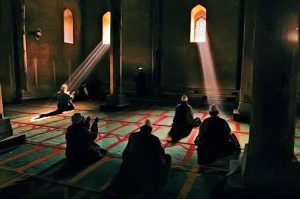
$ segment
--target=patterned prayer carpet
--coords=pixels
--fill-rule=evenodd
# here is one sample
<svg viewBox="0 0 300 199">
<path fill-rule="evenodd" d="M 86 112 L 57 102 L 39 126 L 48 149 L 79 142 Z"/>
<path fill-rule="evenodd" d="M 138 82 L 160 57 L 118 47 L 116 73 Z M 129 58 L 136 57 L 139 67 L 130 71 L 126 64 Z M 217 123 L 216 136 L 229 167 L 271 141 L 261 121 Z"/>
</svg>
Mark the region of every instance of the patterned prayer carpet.
<svg viewBox="0 0 300 199">
<path fill-rule="evenodd" d="M 53 116 L 40 119 L 34 119 L 40 114 L 55 110 L 55 103 L 37 102 L 20 105 L 10 105 L 6 107 L 6 116 L 10 117 L 15 134 L 26 134 L 27 143 L 0 153 L 0 178 L 1 198 L 48 198 L 97 198 L 103 189 L 107 187 L 118 170 L 121 163 L 121 155 L 127 143 L 130 132 L 137 131 L 146 119 L 150 119 L 154 125 L 153 134 L 159 137 L 166 152 L 172 156 L 172 166 L 169 176 L 168 183 L 164 186 L 159 194 L 159 198 L 213 198 L 217 188 L 224 179 L 224 174 L 228 169 L 228 158 L 215 163 L 209 168 L 197 166 L 197 154 L 193 142 L 198 133 L 198 128 L 193 129 L 190 135 L 174 145 L 170 144 L 168 134 L 173 117 L 175 103 L 165 107 L 149 103 L 137 105 L 124 111 L 103 113 L 99 111 L 99 104 L 94 102 L 83 102 L 77 103 L 76 110 Z M 59 170 L 63 167 L 65 156 L 65 135 L 67 126 L 70 125 L 70 116 L 75 112 L 79 112 L 92 118 L 98 117 L 100 119 L 99 126 L 99 134 L 96 142 L 109 151 L 103 159 L 85 169 L 69 175 L 58 177 Z M 227 120 L 240 142 L 242 147 L 248 142 L 249 124 L 232 121 L 230 111 L 222 111 L 220 116 Z M 300 154 L 300 125 L 297 124 L 295 142 L 295 153 L 299 160 Z M 194 109 L 194 115 L 204 120 L 208 115 L 203 108 Z M 200 172 L 206 169 L 212 169 L 210 173 Z"/>
</svg>

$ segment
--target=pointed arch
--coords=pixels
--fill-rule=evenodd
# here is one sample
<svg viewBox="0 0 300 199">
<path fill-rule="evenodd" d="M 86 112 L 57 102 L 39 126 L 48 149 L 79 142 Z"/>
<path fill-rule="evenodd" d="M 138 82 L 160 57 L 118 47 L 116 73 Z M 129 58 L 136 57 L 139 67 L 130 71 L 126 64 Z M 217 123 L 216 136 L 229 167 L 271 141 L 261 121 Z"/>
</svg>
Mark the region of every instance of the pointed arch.
<svg viewBox="0 0 300 199">
<path fill-rule="evenodd" d="M 67 8 L 68 9 L 65 9 L 63 14 L 64 20 L 63 18 L 64 26 L 64 43 L 66 43 L 73 44 L 74 42 L 74 27 L 73 18 L 73 14 L 71 10 Z"/>
<path fill-rule="evenodd" d="M 110 44 L 110 31 L 111 27 L 110 29 L 111 23 L 111 13 L 109 12 L 107 12 L 103 15 L 102 20 L 102 40 L 103 44 Z"/>
<path fill-rule="evenodd" d="M 206 10 L 203 6 L 199 5 L 196 5 L 191 11 L 191 21 L 190 38 L 190 42 L 205 42 L 206 38 Z"/>
</svg>

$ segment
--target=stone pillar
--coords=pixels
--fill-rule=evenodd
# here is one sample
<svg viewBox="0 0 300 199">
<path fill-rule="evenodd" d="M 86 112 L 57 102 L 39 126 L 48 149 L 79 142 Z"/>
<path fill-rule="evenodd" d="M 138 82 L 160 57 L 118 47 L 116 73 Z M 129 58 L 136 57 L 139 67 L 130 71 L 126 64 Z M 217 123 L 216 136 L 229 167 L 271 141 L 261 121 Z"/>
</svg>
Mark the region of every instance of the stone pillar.
<svg viewBox="0 0 300 199">
<path fill-rule="evenodd" d="M 110 34 L 111 34 L 110 40 L 111 38 L 110 47 L 110 94 L 107 98 L 108 105 L 113 106 L 122 106 L 126 104 L 122 89 L 122 6 L 121 1 L 123 0 L 111 0 L 111 30 Z"/>
<path fill-rule="evenodd" d="M 3 109 L 2 96 L 1 83 L 0 85 L 0 150 L 2 150 L 4 149 L 15 145 L 24 143 L 26 141 L 26 137 L 25 134 L 23 134 L 13 135 L 13 131 L 10 120 L 9 118 L 4 118 Z"/>
<path fill-rule="evenodd" d="M 233 117 L 235 121 L 249 121 L 250 119 L 251 105 L 252 83 L 253 62 L 254 54 L 255 30 L 255 18 L 256 4 L 256 0 L 245 0 L 244 7 L 244 20 L 243 35 L 244 33 L 243 40 L 242 65 L 241 74 L 241 80 L 239 100 L 239 104 L 238 109 L 235 109 L 234 112 Z"/>
<path fill-rule="evenodd" d="M 2 140 L 8 137 L 13 135 L 12 130 L 11 124 L 9 119 L 8 118 L 4 118 L 3 104 L 2 99 L 2 94 L 1 83 L 0 85 L 0 150 L 1 148 L 1 140 Z"/>
<path fill-rule="evenodd" d="M 1 120 L 4 116 L 3 107 L 2 94 L 1 83 L 0 86 L 0 118 Z"/>
<path fill-rule="evenodd" d="M 23 97 L 22 94 L 26 94 L 23 92 L 27 91 L 27 65 L 26 46 L 26 40 L 25 19 L 25 1 L 23 0 L 14 0 L 16 1 L 12 1 L 13 10 L 12 11 L 14 17 L 13 21 L 14 21 L 13 27 L 14 47 L 14 60 L 13 62 L 14 66 L 14 70 L 16 97 L 16 101 L 20 102 L 22 97 Z"/>
<path fill-rule="evenodd" d="M 160 40 L 161 35 L 160 34 L 160 30 L 161 22 L 160 24 L 161 18 L 161 1 L 159 0 L 153 0 L 151 1 L 152 7 L 152 75 L 151 82 L 153 91 L 152 91 L 155 96 L 159 96 L 160 92 L 160 86 L 161 72 L 160 57 L 160 53 L 161 49 L 160 48 L 161 41 Z"/>
<path fill-rule="evenodd" d="M 294 144 L 296 107 L 297 73 L 296 61 L 299 56 L 299 34 L 298 30 L 299 24 L 299 0 L 259 0 L 257 3 L 256 26 L 255 31 L 255 57 L 253 67 L 252 111 L 252 115 L 250 127 L 250 135 L 248 148 L 244 155 L 245 160 L 242 164 L 242 174 L 244 183 L 249 187 L 270 187 L 279 190 L 286 189 L 296 191 L 300 191 L 300 172 L 299 163 L 295 162 L 294 155 Z"/>
</svg>

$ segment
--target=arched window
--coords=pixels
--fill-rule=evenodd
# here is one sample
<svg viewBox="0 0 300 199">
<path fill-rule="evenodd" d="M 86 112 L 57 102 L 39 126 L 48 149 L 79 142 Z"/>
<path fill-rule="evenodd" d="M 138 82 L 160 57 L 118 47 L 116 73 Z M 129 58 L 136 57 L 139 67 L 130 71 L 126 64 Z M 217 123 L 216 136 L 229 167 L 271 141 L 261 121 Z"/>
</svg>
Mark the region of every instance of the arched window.
<svg viewBox="0 0 300 199">
<path fill-rule="evenodd" d="M 102 40 L 103 44 L 110 44 L 110 30 L 111 18 L 111 14 L 110 12 L 106 12 L 103 16 L 102 21 Z"/>
<path fill-rule="evenodd" d="M 203 6 L 199 5 L 198 5 L 194 7 L 191 12 L 191 23 L 190 38 L 190 42 L 205 42 L 206 40 L 206 10 Z"/>
<path fill-rule="evenodd" d="M 64 12 L 64 43 L 66 43 L 73 44 L 74 42 L 74 36 L 73 19 L 73 15 L 71 10 L 69 9 L 65 9 Z"/>
</svg>

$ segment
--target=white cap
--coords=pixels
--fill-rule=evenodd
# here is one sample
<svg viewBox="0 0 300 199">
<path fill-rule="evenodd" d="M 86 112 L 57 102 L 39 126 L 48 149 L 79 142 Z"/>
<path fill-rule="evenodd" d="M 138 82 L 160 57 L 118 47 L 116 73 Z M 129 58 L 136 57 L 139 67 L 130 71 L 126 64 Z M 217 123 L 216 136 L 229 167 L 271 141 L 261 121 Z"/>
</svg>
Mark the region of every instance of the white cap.
<svg viewBox="0 0 300 199">
<path fill-rule="evenodd" d="M 218 112 L 219 111 L 217 106 L 215 104 L 211 104 L 213 105 L 210 105 L 209 110 L 209 112 Z"/>
<path fill-rule="evenodd" d="M 188 97 L 186 95 L 182 95 L 181 100 L 182 101 L 188 101 Z"/>
</svg>

